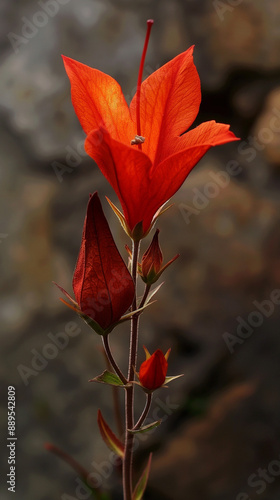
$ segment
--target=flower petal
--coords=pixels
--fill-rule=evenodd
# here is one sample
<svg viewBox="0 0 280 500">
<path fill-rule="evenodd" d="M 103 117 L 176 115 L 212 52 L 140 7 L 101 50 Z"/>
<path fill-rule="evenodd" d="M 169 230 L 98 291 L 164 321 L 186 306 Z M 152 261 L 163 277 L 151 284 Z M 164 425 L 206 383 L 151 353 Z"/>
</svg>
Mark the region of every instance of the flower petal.
<svg viewBox="0 0 280 500">
<path fill-rule="evenodd" d="M 151 185 L 149 197 L 150 203 L 148 209 L 150 213 L 154 212 L 177 192 L 191 171 L 198 162 L 211 147 L 234 141 L 239 139 L 229 130 L 229 126 L 211 121 L 202 124 L 176 140 L 176 146 L 172 147 L 176 154 L 172 154 L 159 164 L 154 166 L 151 177 Z M 160 184 L 160 190 L 157 188 Z"/>
<path fill-rule="evenodd" d="M 201 100 L 201 95 L 200 80 L 192 58 L 193 47 L 183 52 L 153 73 L 141 84 L 141 135 L 145 137 L 145 142 L 142 146 L 142 150 L 154 161 L 159 162 L 162 158 L 164 144 L 168 142 L 171 137 L 178 136 L 185 132 L 190 126 L 196 118 L 199 108 Z M 136 96 L 133 97 L 130 108 L 132 119 L 136 121 Z"/>
<path fill-rule="evenodd" d="M 122 142 L 129 144 L 131 139 L 135 136 L 136 130 L 131 119 L 129 109 L 119 84 L 110 76 L 96 69 L 94 69 L 70 58 L 63 56 L 65 68 L 71 83 L 72 102 L 76 113 L 84 130 L 87 134 L 92 130 L 100 127 L 105 126 L 112 136 Z"/>
<path fill-rule="evenodd" d="M 145 209 L 145 203 L 148 195 L 149 185 L 149 176 L 152 165 L 150 159 L 141 151 L 130 146 L 127 146 L 113 139 L 105 129 L 92 131 L 87 138 L 85 144 L 86 151 L 97 163 L 101 171 L 115 191 L 121 203 L 128 226 L 132 231 L 137 224 L 143 220 L 143 213 Z"/>
<path fill-rule="evenodd" d="M 184 149 L 189 148 L 193 146 L 206 145 L 215 146 L 238 140 L 240 139 L 234 135 L 235 134 L 229 130 L 230 125 L 217 123 L 216 121 L 213 120 L 203 123 L 179 137 L 173 138 L 169 143 L 168 147 L 168 151 L 166 151 L 167 156 L 171 155 Z"/>
</svg>

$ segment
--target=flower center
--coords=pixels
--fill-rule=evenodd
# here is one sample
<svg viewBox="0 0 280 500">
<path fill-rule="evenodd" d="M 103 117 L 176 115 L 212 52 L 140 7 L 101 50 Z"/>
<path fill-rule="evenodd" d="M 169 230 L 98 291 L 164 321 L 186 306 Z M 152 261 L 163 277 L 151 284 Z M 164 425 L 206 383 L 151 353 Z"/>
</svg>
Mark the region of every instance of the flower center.
<svg viewBox="0 0 280 500">
<path fill-rule="evenodd" d="M 143 49 L 139 70 L 137 86 L 136 99 L 136 116 L 137 134 L 131 142 L 132 145 L 137 145 L 140 150 L 142 149 L 142 143 L 144 142 L 145 138 L 141 136 L 141 129 L 140 110 L 141 88 L 142 79 L 144 64 L 145 59 L 149 40 L 150 36 L 151 29 L 154 21 L 150 19 L 147 22 L 147 27 L 146 36 Z"/>
</svg>

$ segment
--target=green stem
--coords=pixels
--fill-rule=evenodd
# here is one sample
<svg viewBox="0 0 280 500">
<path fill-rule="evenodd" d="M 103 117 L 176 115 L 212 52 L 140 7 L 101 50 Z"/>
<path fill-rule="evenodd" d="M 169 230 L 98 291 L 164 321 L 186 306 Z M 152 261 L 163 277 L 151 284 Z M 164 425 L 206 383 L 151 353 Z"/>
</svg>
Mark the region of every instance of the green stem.
<svg viewBox="0 0 280 500">
<path fill-rule="evenodd" d="M 132 500 L 132 470 L 133 448 L 133 442 L 134 438 L 133 434 L 128 431 L 134 427 L 134 383 L 126 389 L 125 416 L 126 414 L 125 431 L 125 443 L 123 465 L 123 488 L 124 500 Z M 128 378 L 128 382 L 134 381 L 134 369 L 136 366 L 137 357 L 138 337 L 139 315 L 135 314 L 131 319 L 130 350 L 129 355 Z M 137 280 L 137 273 L 138 257 L 140 245 L 140 241 L 133 241 L 132 248 L 132 275 L 135 285 L 135 295 L 132 306 L 132 311 L 137 310 L 137 292 L 136 288 Z"/>
</svg>

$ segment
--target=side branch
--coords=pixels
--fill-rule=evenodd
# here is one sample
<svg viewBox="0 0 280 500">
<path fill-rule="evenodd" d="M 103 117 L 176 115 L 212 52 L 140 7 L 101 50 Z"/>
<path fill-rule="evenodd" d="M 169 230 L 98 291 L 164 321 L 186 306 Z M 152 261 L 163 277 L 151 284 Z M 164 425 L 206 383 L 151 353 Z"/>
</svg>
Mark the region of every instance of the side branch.
<svg viewBox="0 0 280 500">
<path fill-rule="evenodd" d="M 103 344 L 105 352 L 111 365 L 121 380 L 125 385 L 127 384 L 127 380 L 118 366 L 112 354 L 109 343 L 108 336 L 107 334 L 106 336 L 102 336 Z"/>
<path fill-rule="evenodd" d="M 152 398 L 152 393 L 147 393 L 146 398 L 146 404 L 142 413 L 138 421 L 134 427 L 133 430 L 138 430 L 144 422 L 147 416 L 151 406 Z"/>
</svg>

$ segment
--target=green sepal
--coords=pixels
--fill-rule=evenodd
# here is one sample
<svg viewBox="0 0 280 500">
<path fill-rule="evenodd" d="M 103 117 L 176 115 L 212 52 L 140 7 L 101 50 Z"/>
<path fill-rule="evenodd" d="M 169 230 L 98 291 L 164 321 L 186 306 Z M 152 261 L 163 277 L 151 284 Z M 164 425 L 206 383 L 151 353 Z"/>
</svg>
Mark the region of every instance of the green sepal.
<svg viewBox="0 0 280 500">
<path fill-rule="evenodd" d="M 79 316 L 86 322 L 88 326 L 92 329 L 98 334 L 102 336 L 106 335 L 109 333 L 108 331 L 103 329 L 99 324 L 90 317 L 82 313 L 78 312 Z"/>
<path fill-rule="evenodd" d="M 133 434 L 140 433 L 144 433 L 149 431 L 157 427 L 161 424 L 162 421 L 160 420 L 153 422 L 147 425 L 143 426 L 138 429 L 129 429 L 128 431 Z"/>
<path fill-rule="evenodd" d="M 120 211 L 108 197 L 106 197 L 106 198 L 108 202 L 115 214 L 118 218 L 120 222 L 120 223 L 124 230 L 128 235 L 128 236 L 132 236 L 131 235 L 130 231 L 126 223 L 125 217 L 124 216 Z"/>
<path fill-rule="evenodd" d="M 113 386 L 127 387 L 127 385 L 123 383 L 121 379 L 114 373 L 110 372 L 106 369 L 103 373 L 94 378 L 89 380 L 89 382 L 97 382 L 102 383 Z"/>
<path fill-rule="evenodd" d="M 149 305 L 151 302 L 152 297 L 157 293 L 164 283 L 163 281 L 162 283 L 161 283 L 154 289 L 149 293 L 145 303 L 144 305 Z M 153 302 L 155 302 L 154 300 Z"/>
<path fill-rule="evenodd" d="M 118 323 L 121 323 L 131 319 L 134 315 L 142 313 L 148 306 L 152 305 L 155 301 L 152 302 L 147 303 L 145 303 L 142 307 L 128 313 L 121 317 Z"/>
<path fill-rule="evenodd" d="M 146 277 L 139 273 L 142 279 L 145 284 L 151 285 L 155 283 L 159 277 L 155 270 L 152 269 L 147 275 Z"/>
<path fill-rule="evenodd" d="M 128 313 L 124 315 L 120 318 L 118 322 L 115 323 L 109 327 L 105 330 L 96 322 L 93 319 L 86 315 L 78 311 L 76 311 L 81 318 L 98 334 L 102 336 L 105 336 L 112 332 L 115 327 L 120 324 L 131 319 L 131 317 L 135 315 L 135 314 L 139 314 L 143 312 L 145 308 L 153 304 L 154 302 L 155 301 L 147 303 L 144 306 L 134 311 Z"/>
<path fill-rule="evenodd" d="M 173 376 L 167 376 L 163 385 L 163 387 L 166 387 L 166 383 L 167 384 L 171 382 L 176 379 L 181 377 L 185 375 L 183 374 L 179 374 L 181 375 Z"/>
</svg>

